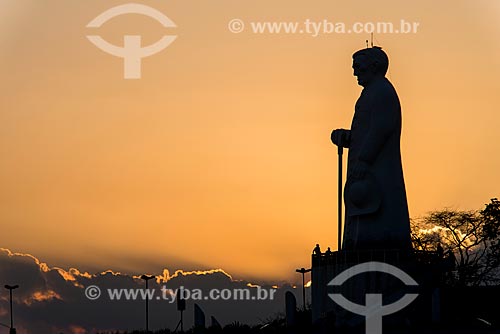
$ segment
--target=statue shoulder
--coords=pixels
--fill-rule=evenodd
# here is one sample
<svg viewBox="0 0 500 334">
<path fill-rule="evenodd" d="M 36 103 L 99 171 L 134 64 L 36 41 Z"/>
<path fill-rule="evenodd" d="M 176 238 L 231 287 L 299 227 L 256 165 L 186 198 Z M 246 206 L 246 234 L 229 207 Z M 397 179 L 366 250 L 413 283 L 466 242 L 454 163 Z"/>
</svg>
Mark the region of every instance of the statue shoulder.
<svg viewBox="0 0 500 334">
<path fill-rule="evenodd" d="M 383 79 L 376 82 L 374 82 L 374 84 L 370 86 L 370 90 L 372 94 L 381 95 L 397 95 L 396 91 L 394 87 L 390 81 L 386 78 Z"/>
<path fill-rule="evenodd" d="M 399 105 L 399 98 L 395 88 L 392 84 L 388 79 L 386 79 L 379 82 L 378 82 L 372 87 L 371 92 L 372 97 L 377 101 L 387 101 L 385 102 L 392 101 L 397 102 Z"/>
</svg>

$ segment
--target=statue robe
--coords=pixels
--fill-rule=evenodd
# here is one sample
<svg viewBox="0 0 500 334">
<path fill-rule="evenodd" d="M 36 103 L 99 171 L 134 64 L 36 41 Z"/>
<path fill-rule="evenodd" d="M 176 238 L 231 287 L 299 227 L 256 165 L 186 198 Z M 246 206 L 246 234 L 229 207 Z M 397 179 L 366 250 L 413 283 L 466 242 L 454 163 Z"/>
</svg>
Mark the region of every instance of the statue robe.
<svg viewBox="0 0 500 334">
<path fill-rule="evenodd" d="M 399 99 L 393 86 L 388 79 L 384 78 L 369 83 L 363 90 L 356 104 L 350 132 L 347 145 L 349 149 L 348 156 L 347 178 L 353 178 L 352 168 L 358 161 L 362 160 L 368 164 L 368 172 L 373 175 L 382 200 L 377 212 L 361 215 L 352 215 L 347 204 L 344 229 L 343 244 L 343 250 L 374 249 L 411 249 L 410 225 L 407 201 L 402 167 L 400 147 L 401 125 L 401 109 Z"/>
</svg>

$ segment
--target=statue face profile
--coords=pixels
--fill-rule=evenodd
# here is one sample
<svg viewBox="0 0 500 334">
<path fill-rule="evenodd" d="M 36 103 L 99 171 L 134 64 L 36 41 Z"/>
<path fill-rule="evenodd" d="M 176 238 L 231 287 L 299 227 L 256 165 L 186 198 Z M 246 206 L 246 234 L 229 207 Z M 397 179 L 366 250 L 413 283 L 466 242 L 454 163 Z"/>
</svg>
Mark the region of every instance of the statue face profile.
<svg viewBox="0 0 500 334">
<path fill-rule="evenodd" d="M 359 55 L 353 58 L 353 65 L 352 67 L 354 71 L 354 76 L 356 76 L 359 85 L 365 87 L 377 74 L 376 69 L 376 65 L 368 56 L 364 55 Z"/>
</svg>

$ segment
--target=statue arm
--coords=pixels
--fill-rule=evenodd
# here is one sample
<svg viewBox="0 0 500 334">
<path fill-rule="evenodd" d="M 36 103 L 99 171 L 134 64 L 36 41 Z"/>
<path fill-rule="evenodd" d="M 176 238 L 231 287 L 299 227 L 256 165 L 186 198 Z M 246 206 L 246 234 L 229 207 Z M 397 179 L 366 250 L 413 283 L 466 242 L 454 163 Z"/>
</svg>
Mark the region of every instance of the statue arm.
<svg viewBox="0 0 500 334">
<path fill-rule="evenodd" d="M 370 127 L 360 152 L 359 160 L 371 164 L 375 161 L 386 141 L 394 132 L 398 130 L 400 114 L 400 107 L 397 95 L 391 92 L 386 91 L 375 96 L 370 113 Z"/>
</svg>

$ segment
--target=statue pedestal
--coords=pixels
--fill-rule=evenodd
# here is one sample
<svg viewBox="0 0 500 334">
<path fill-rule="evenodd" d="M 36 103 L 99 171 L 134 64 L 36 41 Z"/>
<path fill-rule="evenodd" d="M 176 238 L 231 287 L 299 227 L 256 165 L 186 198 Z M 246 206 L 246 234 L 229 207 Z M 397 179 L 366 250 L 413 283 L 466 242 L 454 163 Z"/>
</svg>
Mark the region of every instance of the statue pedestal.
<svg viewBox="0 0 500 334">
<path fill-rule="evenodd" d="M 433 317 L 432 310 L 433 310 L 432 291 L 440 284 L 442 271 L 440 258 L 435 253 L 417 253 L 413 251 L 389 250 L 365 250 L 361 251 L 340 251 L 327 254 L 313 254 L 312 259 L 312 312 L 313 324 L 322 328 L 335 329 L 338 333 L 344 329 L 350 333 L 365 333 L 366 323 L 366 317 L 349 311 L 337 304 L 328 294 L 339 294 L 355 304 L 366 305 L 367 294 L 382 294 L 382 306 L 398 302 L 405 294 L 418 294 L 417 298 L 406 307 L 392 314 L 387 315 L 382 318 L 384 333 L 392 329 L 400 329 L 417 324 L 429 323 Z M 384 272 L 372 271 L 352 275 L 340 285 L 336 286 L 329 284 L 333 279 L 346 270 L 361 263 L 374 262 L 388 264 L 397 268 L 405 273 L 418 283 L 418 286 L 407 286 L 400 278 Z M 376 270 L 381 266 L 374 264 L 371 269 Z"/>
</svg>

